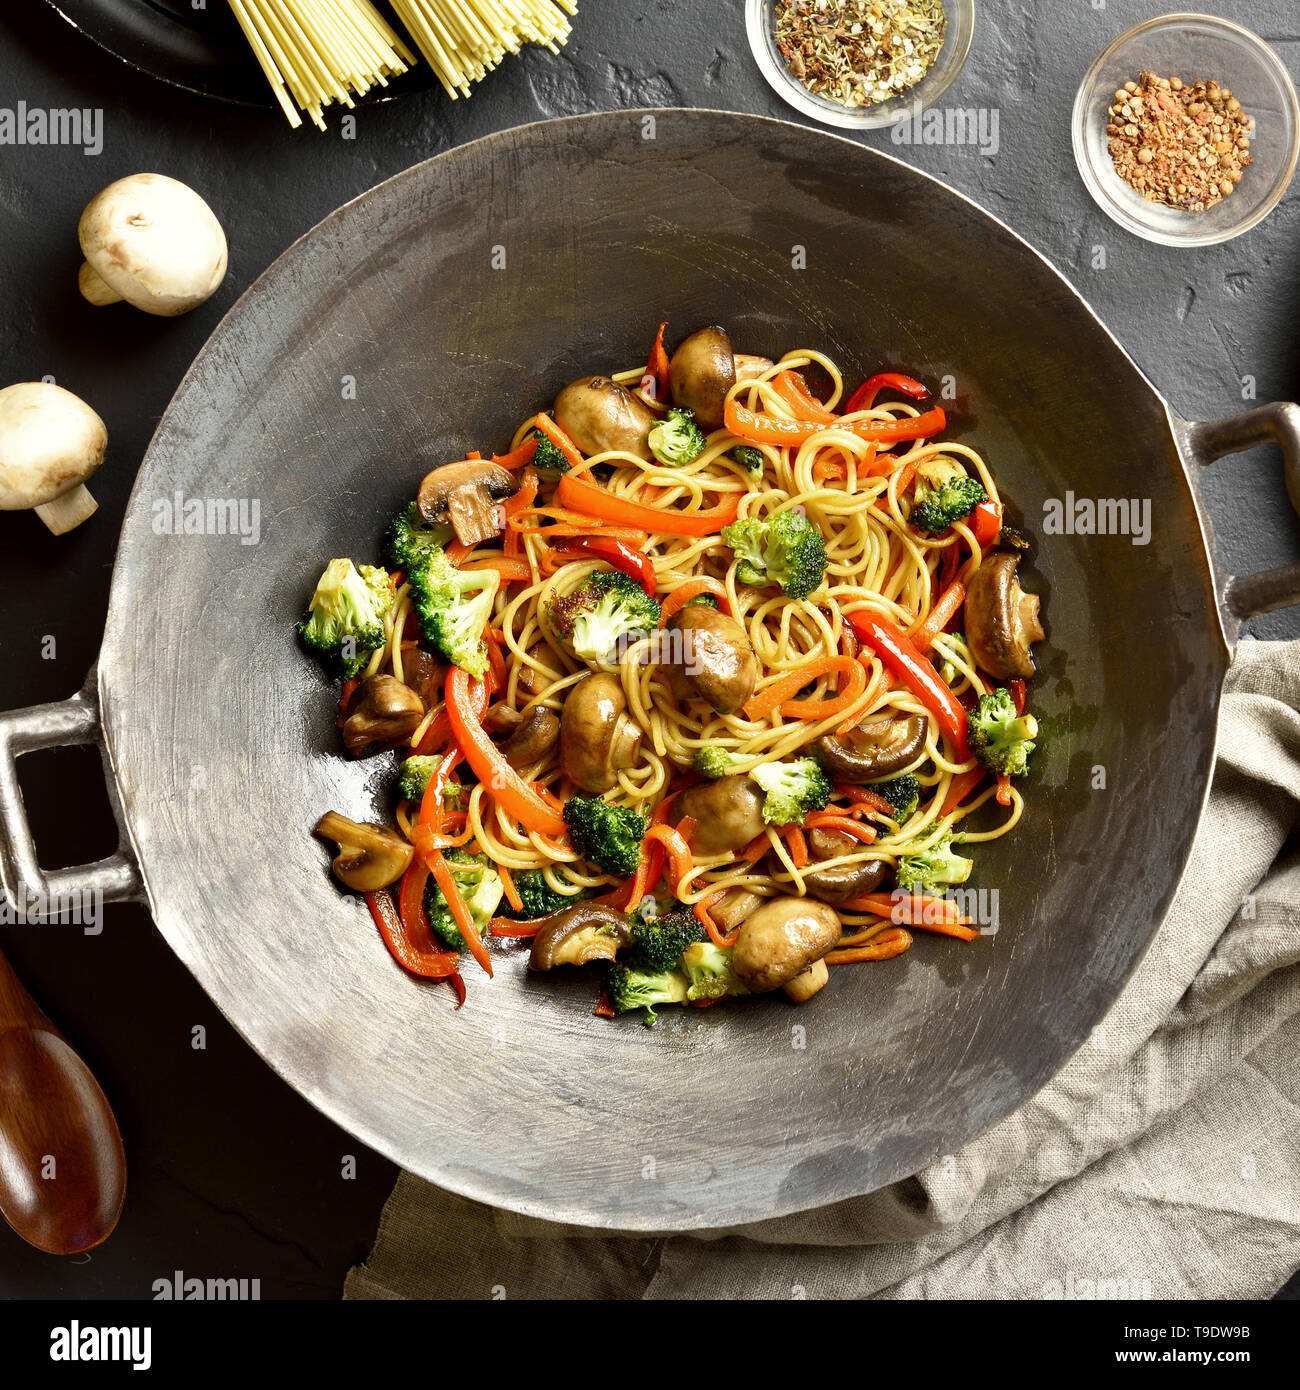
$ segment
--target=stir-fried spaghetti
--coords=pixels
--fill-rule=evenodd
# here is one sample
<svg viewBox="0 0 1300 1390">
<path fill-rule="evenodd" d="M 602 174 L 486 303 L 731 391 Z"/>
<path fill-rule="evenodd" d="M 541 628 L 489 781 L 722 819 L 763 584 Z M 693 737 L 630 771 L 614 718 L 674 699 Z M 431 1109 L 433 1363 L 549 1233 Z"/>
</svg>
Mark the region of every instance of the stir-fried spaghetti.
<svg viewBox="0 0 1300 1390">
<path fill-rule="evenodd" d="M 458 740 L 452 679 L 406 739 L 406 753 L 439 758 L 443 788 L 466 782 L 459 800 L 438 789 L 397 808 L 397 823 L 415 847 L 410 873 L 427 880 L 431 854 L 460 847 L 496 866 L 511 900 L 518 875 L 539 871 L 556 904 L 597 899 L 629 913 L 658 894 L 692 910 L 716 944 L 729 948 L 739 933 L 717 925 L 710 912 L 742 890 L 760 899 L 815 898 L 828 870 L 846 881 L 874 864 L 876 882 L 909 879 L 908 893 L 857 892 L 833 902 L 844 934 L 826 958 L 831 964 L 899 955 L 917 926 L 970 940 L 977 934 L 939 887 L 898 866 L 1005 834 L 1022 818 L 1023 800 L 998 761 L 967 747 L 968 712 L 1007 697 L 1024 716 L 1024 679 L 981 669 L 978 659 L 992 644 L 961 636 L 963 604 L 1004 535 L 998 486 L 981 455 L 964 444 L 941 441 L 945 417 L 920 384 L 895 375 L 874 378 L 846 402 L 840 367 L 820 352 L 799 348 L 775 362 L 749 358 L 726 394 L 725 422 L 687 462 L 664 462 L 648 450 L 617 448 L 584 454 L 548 412 L 528 416 L 493 465 L 511 472 L 516 488 L 494 518 L 502 540 L 446 547 L 452 563 L 494 582 L 484 681 L 464 683 L 478 701 L 479 728 Z M 871 780 L 831 777 L 821 800 L 788 824 L 775 819 L 742 847 L 716 851 L 679 803 L 708 767 L 738 778 L 771 764 L 799 763 L 837 739 L 848 751 L 861 730 L 917 731 L 902 771 L 916 780 L 910 805 L 886 798 Z M 530 760 L 505 770 L 489 746 L 543 709 L 564 720 L 566 701 L 596 671 L 617 682 L 630 724 L 623 758 L 610 768 L 604 799 L 639 813 L 648 827 L 636 873 L 606 873 L 576 846 L 560 813 L 581 788 L 561 740 L 543 740 Z M 754 671 L 741 704 L 724 712 L 673 678 L 693 658 L 679 618 L 702 600 L 735 619 L 753 651 Z M 734 521 L 769 522 L 790 511 L 806 519 L 824 541 L 825 569 L 810 593 L 758 582 L 723 534 Z M 592 577 L 614 569 L 634 575 L 660 606 L 660 623 L 587 660 L 577 655 L 563 616 L 582 601 Z M 411 680 L 411 664 L 427 641 L 407 577 L 401 574 L 382 638 L 358 676 Z M 671 411 L 661 333 L 651 365 L 614 373 L 611 380 L 662 421 Z M 955 478 L 966 501 L 939 530 L 919 528 L 919 503 Z M 1024 650 L 1041 637 L 1035 600 L 1015 587 Z M 536 450 L 553 442 L 566 454 L 565 472 L 548 476 L 535 466 Z M 1001 818 L 969 830 L 970 815 L 995 800 Z M 549 815 L 521 816 L 522 786 Z M 498 924 L 501 935 L 528 936 L 528 923 Z M 473 860 L 446 859 L 454 875 L 472 871 Z"/>
</svg>

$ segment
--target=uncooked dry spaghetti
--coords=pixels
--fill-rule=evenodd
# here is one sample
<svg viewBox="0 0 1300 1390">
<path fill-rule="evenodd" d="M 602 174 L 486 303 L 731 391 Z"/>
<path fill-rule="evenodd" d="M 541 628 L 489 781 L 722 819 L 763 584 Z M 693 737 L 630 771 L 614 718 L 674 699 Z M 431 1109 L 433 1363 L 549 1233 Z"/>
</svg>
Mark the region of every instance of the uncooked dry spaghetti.
<svg viewBox="0 0 1300 1390">
<path fill-rule="evenodd" d="M 356 98 L 406 71 L 418 58 L 370 0 L 228 0 L 282 109 L 294 127 L 301 124 L 300 110 L 324 130 L 324 109 L 332 103 L 352 107 Z M 525 43 L 535 43 L 556 51 L 572 31 L 567 17 L 577 13 L 573 0 L 391 0 L 392 8 L 450 96 L 464 95 L 508 54 L 517 54 Z"/>
<path fill-rule="evenodd" d="M 388 939 L 430 944 L 441 964 L 416 972 L 460 979 L 453 945 L 487 961 L 482 936 L 534 937 L 533 968 L 618 957 L 613 1004 L 688 1002 L 782 986 L 797 1000 L 817 991 L 830 965 L 898 956 L 917 927 L 970 941 L 978 935 L 953 892 L 972 872 L 964 848 L 1009 833 L 1024 811 L 1011 777 L 1024 775 L 1037 727 L 1025 710 L 1039 604 L 1016 577 L 1023 540 L 1004 526 L 993 475 L 973 447 L 939 440 L 947 420 L 921 383 L 891 373 L 870 379 L 845 403 L 838 365 L 812 349 L 773 361 L 736 354 L 721 328 L 691 335 L 669 362 L 658 337 L 649 366 L 571 383 L 548 411 L 527 417 L 502 456 L 435 469 L 394 531 L 395 589 L 342 707 L 345 736 L 367 737 L 363 695 L 386 676 L 422 693 L 406 713 L 398 902 L 371 888 L 371 906 Z M 804 935 L 830 931 L 813 958 L 759 968 L 744 955 L 757 922 L 805 911 Z M 656 917 L 708 945 L 711 992 L 674 997 L 682 978 L 700 990 L 688 957 L 655 971 Z M 336 637 L 318 589 L 305 637 L 322 655 Z M 567 957 L 553 939 L 563 928 L 580 943 Z"/>
</svg>

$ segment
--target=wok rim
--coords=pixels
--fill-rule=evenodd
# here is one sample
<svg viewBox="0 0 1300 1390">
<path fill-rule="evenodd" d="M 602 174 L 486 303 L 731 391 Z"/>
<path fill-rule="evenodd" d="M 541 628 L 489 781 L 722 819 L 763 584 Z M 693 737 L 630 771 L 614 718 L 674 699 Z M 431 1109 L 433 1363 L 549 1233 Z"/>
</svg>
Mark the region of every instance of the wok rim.
<svg viewBox="0 0 1300 1390">
<path fill-rule="evenodd" d="M 303 1076 L 291 1059 L 271 1054 L 224 1004 L 225 982 L 202 955 L 191 951 L 159 912 L 147 865 L 139 850 L 129 798 L 122 794 L 123 828 L 139 868 L 144 899 L 161 935 L 234 1030 L 282 1080 L 335 1124 L 405 1171 L 459 1197 L 545 1221 L 624 1234 L 732 1230 L 865 1197 L 909 1177 L 945 1153 L 957 1152 L 980 1138 L 1043 1091 L 1087 1042 L 1090 1030 L 1108 1013 L 1146 956 L 1164 923 L 1189 867 L 1191 846 L 1151 919 L 1150 931 L 1073 1047 L 1061 1055 L 1044 1081 L 975 1122 L 969 1131 L 956 1128 L 924 1163 L 893 1173 L 862 1188 L 852 1185 L 810 1204 L 778 1202 L 770 1209 L 719 1223 L 705 1212 L 691 1212 L 649 1225 L 629 1210 L 602 1210 L 564 1196 L 542 1203 L 519 1197 L 506 1183 L 476 1170 L 469 1179 L 463 1164 L 451 1176 L 439 1169 L 436 1156 L 404 1154 L 401 1136 L 383 1132 L 352 1114 L 345 1090 L 328 1090 Z M 123 534 L 136 519 L 159 436 L 226 325 L 263 293 L 281 265 L 360 203 L 421 174 L 428 165 L 517 139 L 523 133 L 560 124 L 599 123 L 645 115 L 706 123 L 719 119 L 797 130 L 803 137 L 836 141 L 869 157 L 882 158 L 961 200 L 1033 254 L 1088 314 L 1164 411 L 1165 424 L 1200 531 L 1200 553 L 1210 593 L 1218 597 L 1216 562 L 1204 508 L 1176 428 L 1177 414 L 1084 296 L 1046 256 L 1001 219 L 958 190 L 890 154 L 836 133 L 770 117 L 704 108 L 638 108 L 533 122 L 499 131 L 418 162 L 350 198 L 289 244 L 248 286 L 213 329 L 182 378 L 144 454 L 123 516 Z M 113 687 L 114 649 L 126 635 L 121 621 L 126 570 L 121 541 L 114 564 L 104 642 L 94 675 L 99 695 L 105 753 L 119 793 L 123 793 L 109 715 L 130 708 L 129 691 L 119 701 Z M 1218 755 L 1218 716 L 1233 648 L 1224 630 L 1222 608 L 1215 601 L 1210 656 L 1219 674 L 1209 691 L 1214 721 L 1208 743 L 1204 782 L 1195 808 L 1196 826 L 1203 820 Z"/>
</svg>

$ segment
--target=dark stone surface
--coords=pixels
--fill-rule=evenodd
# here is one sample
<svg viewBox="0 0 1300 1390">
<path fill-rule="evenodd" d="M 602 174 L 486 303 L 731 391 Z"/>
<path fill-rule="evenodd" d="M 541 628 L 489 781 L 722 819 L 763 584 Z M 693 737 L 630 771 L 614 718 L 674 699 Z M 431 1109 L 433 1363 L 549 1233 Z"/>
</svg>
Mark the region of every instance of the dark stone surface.
<svg viewBox="0 0 1300 1390">
<path fill-rule="evenodd" d="M 0 666 L 6 707 L 65 697 L 74 691 L 97 654 L 117 531 L 136 466 L 179 378 L 224 310 L 279 251 L 334 207 L 400 168 L 461 142 L 512 124 L 595 109 L 679 103 L 791 116 L 752 68 L 739 4 L 605 1 L 580 15 L 574 40 L 559 58 L 535 51 L 493 74 L 469 103 L 430 92 L 360 111 L 355 140 L 287 129 L 278 113 L 215 105 L 130 72 L 34 3 L 0 21 L 0 105 L 104 107 L 105 147 L 96 159 L 73 149 L 0 147 L 0 307 L 8 330 L 0 347 L 0 383 L 51 375 L 95 404 L 110 427 L 110 459 L 95 482 L 100 514 L 73 535 L 54 541 L 30 513 L 0 518 Z M 364 1253 L 393 1175 L 391 1166 L 358 1146 L 285 1088 L 222 1021 L 137 908 L 114 908 L 98 938 L 67 928 L 0 928 L 0 943 L 35 994 L 82 1049 L 117 1107 L 132 1169 L 125 1216 L 111 1242 L 90 1256 L 64 1262 L 33 1252 L 0 1228 L 0 1296 L 149 1296 L 151 1283 L 180 1269 L 191 1275 L 261 1278 L 263 1297 L 335 1297 L 346 1266 Z M 895 148 L 886 132 L 863 138 L 950 182 L 1022 232 L 1082 289 L 1156 385 L 1189 417 L 1226 415 L 1241 409 L 1241 377 L 1255 376 L 1260 400 L 1300 396 L 1296 189 L 1262 227 L 1226 247 L 1175 252 L 1127 237 L 1092 204 L 1075 174 L 1069 140 L 1069 111 L 1084 68 L 1118 30 L 1168 4 L 1145 0 L 1095 9 L 1083 0 L 984 0 L 973 56 L 947 102 L 1001 112 L 1001 152 L 990 160 L 971 147 Z M 76 295 L 76 219 L 87 200 L 111 179 L 150 168 L 195 184 L 221 215 L 232 245 L 232 272 L 215 300 L 181 321 L 154 320 L 122 308 L 95 312 Z M 1300 552 L 1300 527 L 1287 506 L 1276 457 L 1264 452 L 1220 465 L 1207 486 L 1226 565 L 1242 571 L 1295 560 Z M 48 865 L 83 861 L 107 850 L 113 838 L 93 756 L 70 752 L 32 756 L 23 769 L 30 810 Z M 1300 68 L 1300 35 L 1293 0 L 1245 0 L 1220 7 L 1270 39 L 1296 73 Z M 1257 623 L 1259 636 L 1300 635 L 1294 613 Z M 277 904 L 232 903 L 229 909 L 273 918 Z M 1086 449 L 1089 441 L 1070 437 L 1068 407 L 1062 412 L 1062 447 Z M 207 1028 L 206 1050 L 191 1048 L 191 1029 Z M 1107 248 L 1107 270 L 1091 269 L 1096 245 Z M 345 1155 L 356 1155 L 356 1179 L 343 1179 Z"/>
</svg>

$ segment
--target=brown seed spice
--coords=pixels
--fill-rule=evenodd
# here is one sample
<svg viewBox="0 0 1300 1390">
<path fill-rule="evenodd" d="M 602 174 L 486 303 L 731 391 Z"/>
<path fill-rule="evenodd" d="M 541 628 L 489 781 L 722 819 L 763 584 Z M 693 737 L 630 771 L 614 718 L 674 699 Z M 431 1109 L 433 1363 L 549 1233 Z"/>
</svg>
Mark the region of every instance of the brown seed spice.
<svg viewBox="0 0 1300 1390">
<path fill-rule="evenodd" d="M 1232 93 L 1213 79 L 1192 84 L 1143 71 L 1138 82 L 1129 82 L 1114 94 L 1114 104 L 1108 107 L 1108 146 L 1117 174 L 1146 199 L 1187 211 L 1201 212 L 1230 196 L 1253 161 L 1249 151 L 1256 124 Z"/>
<path fill-rule="evenodd" d="M 791 73 L 812 93 L 852 108 L 878 104 L 911 88 L 923 78 L 942 51 L 948 21 L 942 0 L 777 0 L 774 10 L 776 45 Z"/>
</svg>

